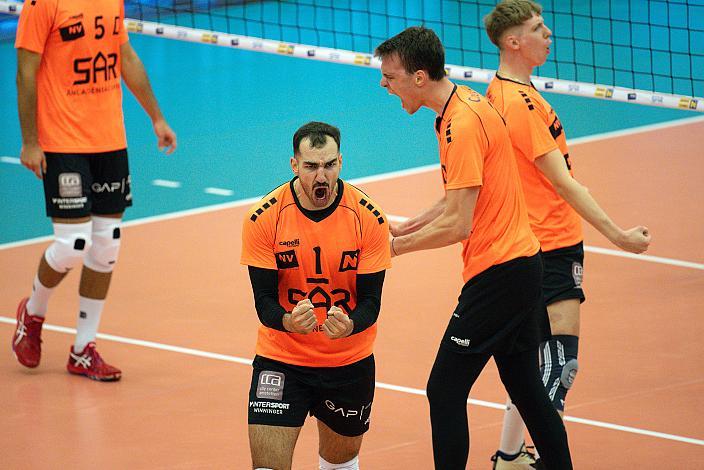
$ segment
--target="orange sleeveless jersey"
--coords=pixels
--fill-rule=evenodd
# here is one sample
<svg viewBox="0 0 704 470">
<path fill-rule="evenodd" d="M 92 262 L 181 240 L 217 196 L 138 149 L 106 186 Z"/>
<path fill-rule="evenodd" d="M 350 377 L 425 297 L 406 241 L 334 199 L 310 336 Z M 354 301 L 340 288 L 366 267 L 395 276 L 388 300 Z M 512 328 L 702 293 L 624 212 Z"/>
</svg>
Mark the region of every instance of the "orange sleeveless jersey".
<svg viewBox="0 0 704 470">
<path fill-rule="evenodd" d="M 577 244 L 583 240 L 581 219 L 574 209 L 557 193 L 551 183 L 535 165 L 535 159 L 557 148 L 563 155 L 571 175 L 573 175 L 564 130 L 554 110 L 532 85 L 523 84 L 496 76 L 487 89 L 487 97 L 504 117 L 510 133 L 526 200 L 532 229 L 540 242 L 543 251 L 549 251 Z"/>
<path fill-rule="evenodd" d="M 539 249 L 539 243 L 531 231 L 524 199 L 507 129 L 500 115 L 487 100 L 475 91 L 465 86 L 456 86 L 441 116 L 436 119 L 436 132 L 439 144 L 441 166 L 444 188 L 448 190 L 481 186 L 475 208 L 470 237 L 463 242 L 464 282 L 493 266 L 519 257 L 535 255 Z"/>
<path fill-rule="evenodd" d="M 44 152 L 87 153 L 111 151 L 126 148 L 126 141 L 122 110 L 120 46 L 129 40 L 123 24 L 124 9 L 123 0 L 34 0 L 25 2 L 19 19 L 15 47 L 25 49 L 42 55 L 37 77 L 37 120 L 39 143 Z"/>
<path fill-rule="evenodd" d="M 389 230 L 385 214 L 370 198 L 357 188 L 339 179 L 340 192 L 336 200 L 336 209 L 319 223 L 309 219 L 300 209 L 289 182 L 278 187 L 250 209 L 243 225 L 241 264 L 278 271 L 279 303 L 287 312 L 291 312 L 298 302 L 307 297 L 313 302 L 318 322 L 316 329 L 307 335 L 284 332 L 260 325 L 255 354 L 290 364 L 313 367 L 335 367 L 354 363 L 372 354 L 377 330 L 376 324 L 361 332 L 341 339 L 330 340 L 320 328 L 331 305 L 336 305 L 349 314 L 356 306 L 356 275 L 380 272 L 390 267 Z"/>
</svg>

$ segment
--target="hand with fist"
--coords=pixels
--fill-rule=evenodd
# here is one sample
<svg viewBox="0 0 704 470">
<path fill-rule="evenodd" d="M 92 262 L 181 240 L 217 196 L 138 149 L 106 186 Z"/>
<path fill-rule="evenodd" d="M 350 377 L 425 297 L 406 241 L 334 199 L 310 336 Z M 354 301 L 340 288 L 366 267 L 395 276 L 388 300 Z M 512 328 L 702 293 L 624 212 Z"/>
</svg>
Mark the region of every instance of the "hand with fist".
<svg viewBox="0 0 704 470">
<path fill-rule="evenodd" d="M 285 314 L 283 320 L 284 328 L 288 331 L 293 333 L 308 334 L 317 326 L 317 320 L 313 310 L 313 305 L 310 299 L 306 298 L 300 301 L 299 301 L 290 314 Z"/>
<path fill-rule="evenodd" d="M 328 312 L 327 317 L 321 328 L 330 339 L 337 339 L 349 336 L 352 332 L 354 325 L 353 320 L 338 307 L 333 305 Z"/>
</svg>

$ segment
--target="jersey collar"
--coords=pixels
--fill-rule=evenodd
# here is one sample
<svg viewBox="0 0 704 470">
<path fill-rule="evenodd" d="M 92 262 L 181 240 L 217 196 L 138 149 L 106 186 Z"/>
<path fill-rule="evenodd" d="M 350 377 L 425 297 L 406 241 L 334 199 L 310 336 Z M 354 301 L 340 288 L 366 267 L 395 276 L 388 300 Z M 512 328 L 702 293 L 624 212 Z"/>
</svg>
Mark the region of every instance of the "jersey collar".
<svg viewBox="0 0 704 470">
<path fill-rule="evenodd" d="M 442 112 L 439 116 L 436 117 L 435 127 L 436 127 L 437 132 L 440 132 L 440 124 L 444 116 L 444 114 L 452 98 L 455 94 L 457 89 L 457 85 L 453 83 L 453 89 L 444 106 Z"/>
<path fill-rule="evenodd" d="M 495 75 L 497 79 L 504 81 L 507 81 L 515 83 L 520 85 L 527 86 L 534 88 L 535 88 L 532 82 L 526 83 L 513 79 L 499 75 L 498 71 Z"/>
<path fill-rule="evenodd" d="M 299 210 L 309 219 L 315 222 L 319 222 L 323 220 L 333 213 L 341 201 L 344 190 L 344 185 L 342 180 L 338 178 L 337 182 L 338 188 L 338 192 L 334 201 L 329 207 L 319 210 L 313 210 L 305 209 L 301 204 L 296 194 L 294 187 L 294 181 L 299 178 L 296 175 L 290 182 L 290 189 L 296 205 Z"/>
</svg>

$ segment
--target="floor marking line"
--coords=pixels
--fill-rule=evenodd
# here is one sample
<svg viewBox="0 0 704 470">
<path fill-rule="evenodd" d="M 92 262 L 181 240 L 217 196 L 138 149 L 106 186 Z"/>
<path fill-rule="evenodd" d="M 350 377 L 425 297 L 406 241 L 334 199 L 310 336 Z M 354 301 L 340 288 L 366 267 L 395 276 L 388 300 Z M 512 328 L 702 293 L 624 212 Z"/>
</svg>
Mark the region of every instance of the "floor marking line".
<svg viewBox="0 0 704 470">
<path fill-rule="evenodd" d="M 704 270 L 704 264 L 681 260 L 663 257 L 641 254 L 635 254 L 619 250 L 585 245 L 584 247 L 584 251 L 594 253 L 630 259 L 687 268 L 700 270 Z M 387 218 L 391 221 L 398 222 L 402 222 L 409 219 L 408 217 L 387 214 Z"/>
<path fill-rule="evenodd" d="M 152 181 L 152 185 L 161 187 L 172 188 L 179 188 L 181 187 L 181 183 L 177 181 L 168 180 L 160 179 L 155 179 L 153 180 Z"/>
<path fill-rule="evenodd" d="M 0 162 L 14 164 L 19 165 L 21 164 L 21 160 L 19 158 L 7 156 L 0 156 Z"/>
<path fill-rule="evenodd" d="M 227 189 L 210 187 L 206 187 L 204 190 L 205 193 L 210 194 L 222 196 L 232 196 L 234 193 L 234 191 Z"/>
<path fill-rule="evenodd" d="M 199 357 L 224 361 L 245 365 L 251 365 L 252 360 L 229 355 L 210 352 L 196 349 L 164 344 L 151 341 L 140 340 L 111 334 L 98 333 L 97 338 L 115 342 Z M 681 436 L 594 420 L 570 416 L 565 416 L 565 421 L 618 431 L 675 441 L 702 446 L 704 446 L 704 440 Z M 425 396 L 424 390 L 380 382 L 376 382 L 376 386 L 381 389 L 421 396 Z M 501 410 L 506 409 L 504 404 L 469 398 L 467 402 L 468 404 Z M 43 328 L 49 331 L 71 334 L 76 334 L 76 329 L 44 323 Z M 15 325 L 17 319 L 0 316 L 0 323 Z"/>
</svg>

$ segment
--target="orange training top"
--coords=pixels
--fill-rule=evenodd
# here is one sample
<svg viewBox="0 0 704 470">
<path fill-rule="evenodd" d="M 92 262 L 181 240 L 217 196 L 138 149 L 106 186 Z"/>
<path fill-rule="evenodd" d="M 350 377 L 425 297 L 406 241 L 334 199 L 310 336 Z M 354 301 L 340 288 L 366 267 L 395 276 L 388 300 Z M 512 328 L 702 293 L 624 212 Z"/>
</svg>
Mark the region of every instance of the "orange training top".
<svg viewBox="0 0 704 470">
<path fill-rule="evenodd" d="M 563 198 L 558 195 L 551 183 L 535 164 L 535 159 L 557 148 L 563 155 L 569 172 L 573 176 L 564 130 L 554 110 L 532 85 L 528 85 L 496 76 L 492 81 L 487 91 L 487 97 L 503 115 L 509 129 L 526 199 L 531 226 L 539 240 L 543 251 L 549 251 L 577 244 L 583 240 L 581 218 L 577 213 Z"/>
<path fill-rule="evenodd" d="M 314 331 L 306 335 L 280 331 L 260 325 L 255 354 L 290 364 L 313 367 L 335 367 L 354 363 L 372 354 L 377 330 L 376 324 L 359 333 L 340 339 L 330 340 L 321 329 L 330 307 L 335 304 L 348 314 L 356 307 L 356 275 L 380 272 L 390 267 L 389 230 L 386 217 L 377 204 L 356 187 L 338 180 L 338 194 L 326 217 L 317 222 L 310 218 L 302 208 L 292 188 L 295 179 L 278 187 L 251 208 L 243 224 L 241 264 L 278 271 L 279 304 L 290 313 L 299 301 L 307 297 L 312 301 L 319 324 Z"/>
<path fill-rule="evenodd" d="M 18 25 L 15 46 L 42 55 L 37 77 L 37 120 L 39 143 L 43 151 L 69 153 L 88 153 L 112 151 L 127 148 L 122 110 L 120 46 L 129 40 L 123 24 L 124 9 L 123 0 L 33 0 L 24 2 Z"/>
<path fill-rule="evenodd" d="M 436 132 L 439 144 L 441 169 L 445 191 L 449 190 L 481 186 L 476 204 L 469 238 L 463 241 L 464 282 L 493 266 L 516 258 L 535 255 L 541 247 L 530 229 L 523 193 L 520 188 L 520 181 L 507 129 L 500 114 L 479 93 L 465 86 L 456 86 L 442 113 L 436 120 Z"/>
</svg>

